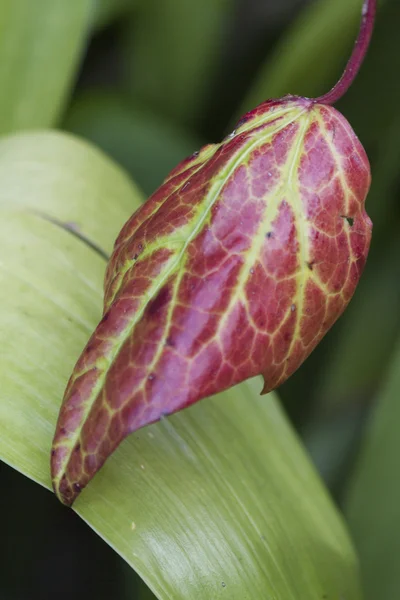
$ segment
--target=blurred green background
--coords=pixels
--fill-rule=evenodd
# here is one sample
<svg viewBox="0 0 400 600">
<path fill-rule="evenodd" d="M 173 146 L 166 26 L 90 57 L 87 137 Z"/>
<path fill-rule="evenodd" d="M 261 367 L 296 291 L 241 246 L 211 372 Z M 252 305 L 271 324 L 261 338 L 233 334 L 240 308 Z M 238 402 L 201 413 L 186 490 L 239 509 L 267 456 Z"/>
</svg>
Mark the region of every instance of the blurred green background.
<svg viewBox="0 0 400 600">
<path fill-rule="evenodd" d="M 70 73 L 69 92 L 54 105 L 54 125 L 89 139 L 120 163 L 149 196 L 173 166 L 207 141 L 217 141 L 231 130 L 241 113 L 265 99 L 290 93 L 312 96 L 325 92 L 338 78 L 355 39 L 362 0 L 176 0 L 98 0 L 92 3 L 78 42 L 68 55 Z M 400 201 L 400 37 L 400 3 L 396 0 L 381 1 L 375 35 L 365 64 L 353 87 L 337 107 L 349 120 L 366 148 L 372 164 L 373 184 L 366 208 L 374 223 L 373 243 L 365 274 L 349 309 L 304 365 L 279 391 L 289 416 L 300 433 L 328 487 L 347 517 L 360 557 L 367 599 L 394 600 L 400 597 L 400 497 L 399 467 L 400 445 L 398 438 L 400 387 Z M 72 511 L 66 510 L 49 494 L 0 462 L 2 557 L 0 571 L 0 600 L 125 599 L 152 597 L 136 576 Z M 0 117 L 1 133 L 21 128 L 46 126 L 39 115 L 25 118 L 29 108 L 21 107 L 21 122 L 11 123 L 7 116 L 7 64 L 23 69 L 23 62 L 8 19 L 10 0 L 0 0 Z M 41 87 L 40 76 L 46 70 L 50 47 L 57 51 L 58 36 L 55 22 L 49 48 L 43 46 L 43 61 L 33 83 L 46 98 L 48 90 Z M 44 21 L 38 18 L 36 29 L 40 31 Z M 24 0 L 15 0 L 23 10 Z"/>
</svg>

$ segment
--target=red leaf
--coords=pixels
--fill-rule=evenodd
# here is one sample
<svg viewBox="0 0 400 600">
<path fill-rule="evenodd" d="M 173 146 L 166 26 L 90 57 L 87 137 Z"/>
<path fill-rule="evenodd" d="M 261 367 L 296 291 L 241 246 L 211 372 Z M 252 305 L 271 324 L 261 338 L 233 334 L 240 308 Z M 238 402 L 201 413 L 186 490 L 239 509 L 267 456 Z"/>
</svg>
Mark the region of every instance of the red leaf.
<svg viewBox="0 0 400 600">
<path fill-rule="evenodd" d="M 370 182 L 369 163 L 364 151 L 347 121 L 336 110 L 303 98 L 289 97 L 282 100 L 266 102 L 246 116 L 233 134 L 220 144 L 208 146 L 179 165 L 140 210 L 133 215 L 119 235 L 106 273 L 104 315 L 79 360 L 66 390 L 54 441 L 52 468 L 55 491 L 63 502 L 69 505 L 128 433 L 257 374 L 265 376 L 264 394 L 280 385 L 299 367 L 343 311 L 355 290 L 369 250 L 372 224 L 363 207 Z"/>
</svg>

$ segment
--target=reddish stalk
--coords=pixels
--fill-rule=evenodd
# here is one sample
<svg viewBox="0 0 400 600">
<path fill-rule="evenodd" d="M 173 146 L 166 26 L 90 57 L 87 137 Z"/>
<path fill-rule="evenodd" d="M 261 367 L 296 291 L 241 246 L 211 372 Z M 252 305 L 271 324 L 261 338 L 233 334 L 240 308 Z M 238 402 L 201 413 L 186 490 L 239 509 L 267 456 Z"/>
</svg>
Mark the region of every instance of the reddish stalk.
<svg viewBox="0 0 400 600">
<path fill-rule="evenodd" d="M 353 82 L 363 62 L 371 41 L 375 20 L 377 4 L 377 0 L 364 0 L 362 11 L 362 17 L 360 29 L 352 54 L 340 79 L 332 89 L 327 93 L 315 99 L 314 102 L 324 104 L 333 105 L 345 94 Z"/>
</svg>

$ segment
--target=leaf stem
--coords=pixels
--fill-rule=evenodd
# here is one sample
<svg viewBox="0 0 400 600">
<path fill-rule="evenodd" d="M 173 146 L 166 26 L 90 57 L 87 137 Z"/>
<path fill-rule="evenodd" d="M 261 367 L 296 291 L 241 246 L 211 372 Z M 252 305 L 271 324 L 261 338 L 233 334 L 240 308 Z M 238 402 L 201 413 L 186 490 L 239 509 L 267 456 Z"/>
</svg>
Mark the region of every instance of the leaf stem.
<svg viewBox="0 0 400 600">
<path fill-rule="evenodd" d="M 345 94 L 355 79 L 364 59 L 370 44 L 374 26 L 377 6 L 377 0 L 363 0 L 362 17 L 360 29 L 353 51 L 342 76 L 336 84 L 330 91 L 314 100 L 315 103 L 333 105 Z"/>
</svg>

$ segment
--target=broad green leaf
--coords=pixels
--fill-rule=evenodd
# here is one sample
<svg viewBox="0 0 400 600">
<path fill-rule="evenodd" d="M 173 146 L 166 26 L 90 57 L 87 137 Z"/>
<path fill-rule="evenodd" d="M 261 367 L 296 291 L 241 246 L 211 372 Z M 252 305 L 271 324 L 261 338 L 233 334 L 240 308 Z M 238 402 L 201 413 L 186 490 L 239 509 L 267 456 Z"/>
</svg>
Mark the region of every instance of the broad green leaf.
<svg viewBox="0 0 400 600">
<path fill-rule="evenodd" d="M 120 168 L 115 165 L 100 151 L 69 134 L 61 135 L 57 132 L 16 134 L 0 141 L 0 178 L 1 184 L 0 207 L 27 209 L 46 215 L 50 219 L 55 219 L 62 226 L 70 229 L 78 235 L 84 236 L 100 250 L 108 254 L 111 250 L 116 236 L 127 217 L 137 208 L 143 197 L 136 187 L 129 181 Z"/>
<path fill-rule="evenodd" d="M 277 46 L 272 56 L 268 58 L 260 73 L 245 99 L 238 113 L 238 117 L 252 107 L 269 98 L 277 98 L 290 94 L 302 95 L 308 97 L 317 97 L 330 89 L 343 69 L 353 43 L 356 37 L 359 23 L 362 0 L 312 0 L 309 6 L 306 6 L 300 15 L 289 28 Z"/>
<path fill-rule="evenodd" d="M 142 577 L 161 599 L 229 599 L 320 600 L 324 597 L 360 600 L 357 563 L 345 529 L 274 396 L 259 397 L 260 383 L 255 380 L 139 431 L 125 441 L 77 501 L 75 509 Z M 97 233 L 92 242 L 109 248 L 121 214 L 138 201 L 136 191 L 125 181 L 126 201 L 109 196 L 109 190 L 121 188 L 121 172 L 86 144 L 88 187 L 74 188 L 73 184 L 80 169 L 69 155 L 77 152 L 78 142 L 57 134 L 50 134 L 52 146 L 63 147 L 64 176 L 57 184 L 50 156 L 39 149 L 48 142 L 46 134 L 40 134 L 31 146 L 32 136 L 4 139 L 1 143 L 0 168 L 0 303 L 0 333 L 3 341 L 0 358 L 0 419 L 3 431 L 0 440 L 0 457 L 29 477 L 49 488 L 49 452 L 60 400 L 73 363 L 100 315 L 104 261 L 84 240 L 53 222 L 59 210 L 58 220 L 65 219 L 65 201 L 70 184 L 76 204 L 71 209 L 67 219 L 80 220 L 83 231 L 94 233 L 92 219 L 97 219 Z M 30 146 L 38 178 L 20 176 L 19 185 L 9 189 L 11 181 L 4 178 L 17 161 L 16 139 L 28 165 L 26 146 Z M 103 204 L 97 215 L 92 214 L 92 194 Z M 104 191 L 102 173 L 108 169 L 109 187 Z M 52 206 L 51 220 L 44 217 Z M 118 212 L 116 202 L 125 202 Z"/>
<path fill-rule="evenodd" d="M 154 191 L 177 163 L 200 147 L 200 141 L 173 126 L 161 118 L 133 105 L 126 97 L 118 93 L 93 91 L 79 95 L 74 101 L 68 111 L 64 123 L 64 128 L 89 140 L 99 146 L 118 162 L 125 167 L 148 196 Z"/>
<path fill-rule="evenodd" d="M 85 45 L 88 26 L 92 8 L 92 0 L 1 0 L 0 8 L 0 134 L 23 129 L 52 126 L 56 123 L 70 88 Z"/>
<path fill-rule="evenodd" d="M 346 510 L 346 515 L 360 555 L 365 592 L 367 600 L 393 600 L 400 597 L 400 576 L 397 559 L 400 555 L 400 481 L 398 464 L 400 449 L 399 427 L 400 421 L 400 346 L 399 344 L 392 361 L 386 382 L 378 398 L 376 407 L 366 432 L 365 439 L 350 487 Z"/>
<path fill-rule="evenodd" d="M 185 124 L 195 122 L 201 118 L 201 110 L 206 100 L 210 81 L 216 73 L 228 10 L 232 5 L 232 0 L 203 0 L 199 2 L 184 0 L 147 0 L 140 5 L 126 31 L 125 51 L 127 83 L 132 92 L 134 99 L 178 123 Z"/>
</svg>

